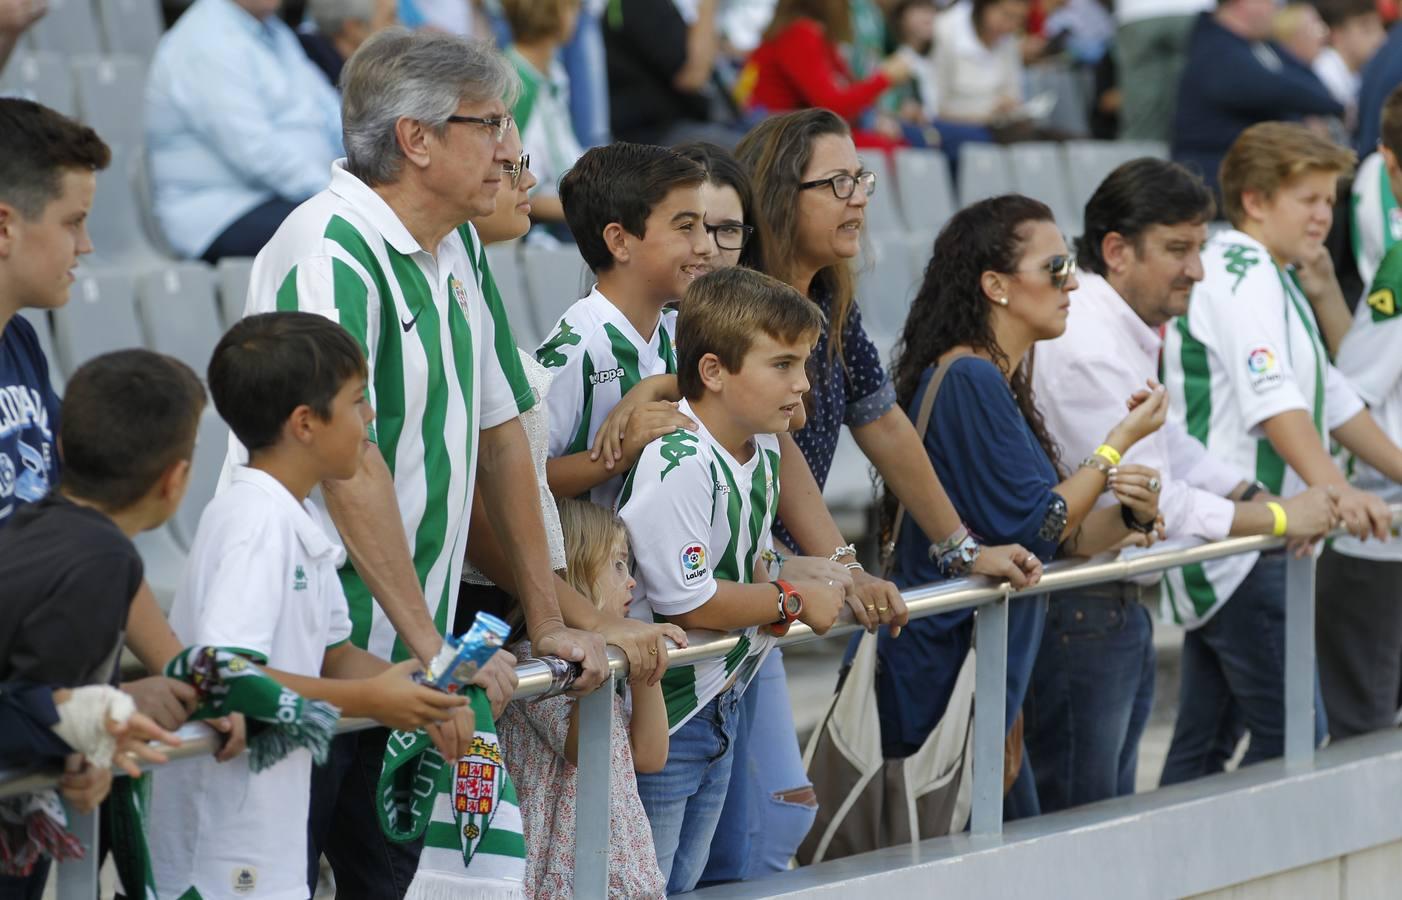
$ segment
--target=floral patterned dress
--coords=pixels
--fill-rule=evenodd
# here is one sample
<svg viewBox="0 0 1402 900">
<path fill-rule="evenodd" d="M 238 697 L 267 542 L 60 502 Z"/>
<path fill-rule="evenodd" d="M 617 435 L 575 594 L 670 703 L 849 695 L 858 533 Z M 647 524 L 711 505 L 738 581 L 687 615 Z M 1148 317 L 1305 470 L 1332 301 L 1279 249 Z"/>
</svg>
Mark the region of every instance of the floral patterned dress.
<svg viewBox="0 0 1402 900">
<path fill-rule="evenodd" d="M 577 769 L 565 759 L 564 751 L 574 699 L 561 696 L 534 702 L 527 700 L 509 703 L 497 725 L 510 776 L 517 789 L 527 848 L 525 890 L 527 898 L 573 898 L 575 827 L 600 827 L 603 823 L 576 821 Z M 639 797 L 628 732 L 628 710 L 621 696 L 615 695 L 612 736 L 612 793 L 608 826 L 610 835 L 609 898 L 664 898 L 665 882 L 658 867 L 650 827 Z M 511 648 L 522 662 L 530 657 L 530 643 L 525 641 Z"/>
</svg>

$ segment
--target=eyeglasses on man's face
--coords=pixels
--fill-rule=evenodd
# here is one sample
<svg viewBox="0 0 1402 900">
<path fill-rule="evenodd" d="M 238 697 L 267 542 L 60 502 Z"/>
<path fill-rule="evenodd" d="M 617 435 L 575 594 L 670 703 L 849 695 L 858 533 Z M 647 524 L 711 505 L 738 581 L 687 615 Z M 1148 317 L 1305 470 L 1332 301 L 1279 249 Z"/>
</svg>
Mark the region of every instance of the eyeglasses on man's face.
<svg viewBox="0 0 1402 900">
<path fill-rule="evenodd" d="M 510 185 L 512 189 L 518 188 L 520 182 L 526 171 L 529 171 L 530 161 L 530 155 L 523 153 L 517 162 L 513 164 L 508 163 L 503 165 L 503 172 L 510 180 Z"/>
<path fill-rule="evenodd" d="M 513 124 L 513 117 L 509 114 L 498 116 L 484 117 L 457 115 L 451 115 L 444 121 L 451 123 L 476 124 L 487 128 L 493 135 L 497 143 L 501 142 Z"/>
<path fill-rule="evenodd" d="M 843 172 L 823 179 L 801 182 L 798 186 L 800 190 L 806 190 L 822 186 L 829 186 L 837 199 L 844 200 L 850 199 L 858 186 L 862 188 L 864 195 L 869 198 L 874 195 L 876 184 L 876 173 L 870 171 L 862 170 L 855 175 Z"/>
<path fill-rule="evenodd" d="M 730 251 L 742 251 L 754 230 L 754 226 L 731 221 L 727 221 L 716 225 L 704 224 L 704 228 L 712 237 L 718 249 Z"/>
</svg>

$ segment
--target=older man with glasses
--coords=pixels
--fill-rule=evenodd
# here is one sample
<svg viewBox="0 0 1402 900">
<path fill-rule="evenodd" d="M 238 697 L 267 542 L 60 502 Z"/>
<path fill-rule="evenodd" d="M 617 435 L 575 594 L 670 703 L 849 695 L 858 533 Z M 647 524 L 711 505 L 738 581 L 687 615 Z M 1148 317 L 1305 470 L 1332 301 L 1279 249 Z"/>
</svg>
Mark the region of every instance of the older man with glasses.
<svg viewBox="0 0 1402 900">
<path fill-rule="evenodd" d="M 431 660 L 443 646 L 443 632 L 453 620 L 468 534 L 470 506 L 478 471 L 484 506 L 501 539 L 536 652 L 583 662 L 580 690 L 601 684 L 607 668 L 603 637 L 565 627 L 558 607 L 528 442 L 517 417 L 534 403 L 482 243 L 467 220 L 492 212 L 509 167 L 520 166 L 502 141 L 512 124 L 507 105 L 518 84 L 507 63 L 491 48 L 453 36 L 392 28 L 369 38 L 348 62 L 342 78 L 345 157 L 332 165 L 329 187 L 292 212 L 255 262 L 246 314 L 295 309 L 320 313 L 340 322 L 358 341 L 369 363 L 369 396 L 377 414 L 361 471 L 350 480 L 322 485 L 323 502 L 349 553 L 341 573 L 353 624 L 351 641 L 384 658 Z M 309 875 L 314 881 L 320 852 L 326 852 L 345 897 L 402 898 L 416 872 L 419 845 L 389 842 L 380 832 L 374 786 L 380 777 L 388 732 L 380 728 L 338 738 L 328 764 L 317 769 L 311 797 Z M 514 657 L 501 653 L 477 675 L 498 714 L 515 689 Z M 474 736 L 469 714 L 439 727 L 432 735 L 445 759 L 457 758 Z"/>
</svg>

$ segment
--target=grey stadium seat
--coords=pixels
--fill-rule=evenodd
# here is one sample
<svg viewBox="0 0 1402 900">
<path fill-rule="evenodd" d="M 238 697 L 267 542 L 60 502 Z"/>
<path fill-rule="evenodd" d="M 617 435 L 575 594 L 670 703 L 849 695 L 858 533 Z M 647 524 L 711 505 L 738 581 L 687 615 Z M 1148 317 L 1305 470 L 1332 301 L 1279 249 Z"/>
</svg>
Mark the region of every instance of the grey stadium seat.
<svg viewBox="0 0 1402 900">
<path fill-rule="evenodd" d="M 149 269 L 171 261 L 155 250 L 143 229 L 136 189 L 136 167 L 145 165 L 138 152 L 128 145 L 115 143 L 111 145 L 112 161 L 108 168 L 98 174 L 96 193 L 88 221 L 88 230 L 94 245 L 93 260 L 97 265 Z"/>
<path fill-rule="evenodd" d="M 193 541 L 200 516 L 214 495 L 228 447 L 229 428 L 211 406 L 206 406 L 200 421 L 187 492 L 171 523 L 171 531 L 182 547 L 188 550 Z"/>
<path fill-rule="evenodd" d="M 533 316 L 539 334 L 548 335 L 567 308 L 580 298 L 587 294 L 593 282 L 592 274 L 575 247 L 559 248 L 533 247 L 528 245 L 521 248 L 521 261 Z"/>
<path fill-rule="evenodd" d="M 54 348 L 52 328 L 48 311 L 26 307 L 18 312 L 34 327 L 38 337 L 41 349 L 47 361 L 50 374 L 50 380 L 55 391 L 61 395 L 66 381 L 60 368 L 58 356 Z"/>
<path fill-rule="evenodd" d="M 107 48 L 112 53 L 129 54 L 139 57 L 144 63 L 151 58 L 164 28 L 161 6 L 157 0 L 97 0 L 97 8 L 101 28 Z"/>
<path fill-rule="evenodd" d="M 217 266 L 217 278 L 222 325 L 226 330 L 243 317 L 252 273 L 254 258 L 228 257 L 220 260 Z"/>
<path fill-rule="evenodd" d="M 918 277 L 912 267 L 909 246 L 903 235 L 892 235 L 880 240 L 873 238 L 865 248 L 857 269 L 857 297 L 864 319 L 866 329 L 885 356 L 906 319 L 911 301 L 918 286 Z"/>
<path fill-rule="evenodd" d="M 1065 144 L 1072 199 L 1083 210 L 1086 203 L 1103 180 L 1124 161 L 1121 151 L 1115 142 L 1105 141 L 1072 141 Z"/>
<path fill-rule="evenodd" d="M 68 116 L 76 114 L 75 92 L 73 78 L 66 60 L 61 55 L 50 53 L 18 53 L 11 59 L 0 77 L 0 96 L 11 96 L 30 100 L 40 103 Z"/>
<path fill-rule="evenodd" d="M 863 167 L 877 175 L 875 196 L 871 197 L 865 209 L 865 225 L 867 232 L 874 237 L 883 235 L 904 233 L 905 223 L 901 213 L 901 194 L 905 189 L 904 184 L 899 184 L 893 175 L 885 154 L 879 151 L 870 151 L 863 158 Z"/>
<path fill-rule="evenodd" d="M 177 589 L 183 577 L 186 560 L 186 553 L 172 533 L 171 526 L 167 524 L 153 530 L 140 533 L 134 537 L 133 541 L 143 560 L 145 578 L 152 590 L 161 609 L 169 613 Z"/>
<path fill-rule="evenodd" d="M 213 350 L 222 333 L 215 304 L 213 271 L 202 263 L 182 263 L 148 273 L 138 279 L 137 304 L 147 348 L 178 358 L 203 378 Z"/>
<path fill-rule="evenodd" d="M 907 148 L 896 151 L 895 162 L 896 176 L 901 187 L 904 216 L 909 228 L 933 239 L 934 235 L 958 209 L 947 158 L 941 151 Z"/>
<path fill-rule="evenodd" d="M 138 58 L 118 56 L 85 56 L 74 60 L 73 67 L 79 114 L 83 121 L 96 130 L 105 141 L 138 148 L 144 141 L 144 94 L 146 77 L 145 66 Z"/>
<path fill-rule="evenodd" d="M 29 31 L 31 44 L 36 50 L 60 53 L 70 57 L 75 54 L 92 54 L 103 52 L 96 13 L 91 0 L 49 0 L 47 12 Z"/>
<path fill-rule="evenodd" d="M 1005 148 L 996 144 L 970 143 L 961 147 L 958 176 L 959 201 L 964 206 L 997 195 L 1008 193 L 1014 190 L 1010 161 Z"/>
<path fill-rule="evenodd" d="M 492 245 L 486 248 L 490 269 L 503 301 L 517 345 L 530 353 L 543 341 L 543 334 L 533 315 L 522 273 L 518 254 L 520 249 L 519 242 L 512 242 Z"/>
<path fill-rule="evenodd" d="M 121 271 L 91 272 L 80 272 L 66 305 L 52 312 L 54 342 L 62 371 L 70 377 L 77 367 L 92 357 L 114 350 L 143 346 L 134 297 L 134 286 L 130 274 Z"/>
<path fill-rule="evenodd" d="M 1020 192 L 1046 203 L 1051 209 L 1061 230 L 1069 235 L 1079 234 L 1083 211 L 1074 205 L 1069 187 L 1069 178 L 1061 145 L 1049 142 L 1026 142 L 1012 145 L 1009 149 L 1014 188 Z"/>
</svg>

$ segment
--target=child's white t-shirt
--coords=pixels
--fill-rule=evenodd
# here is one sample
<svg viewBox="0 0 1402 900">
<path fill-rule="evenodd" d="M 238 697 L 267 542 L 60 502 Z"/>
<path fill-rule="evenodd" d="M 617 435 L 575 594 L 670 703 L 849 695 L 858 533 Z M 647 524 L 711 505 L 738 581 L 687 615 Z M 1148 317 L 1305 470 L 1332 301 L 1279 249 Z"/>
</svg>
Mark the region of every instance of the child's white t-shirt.
<svg viewBox="0 0 1402 900">
<path fill-rule="evenodd" d="M 315 505 L 298 501 L 274 478 L 259 470 L 241 466 L 234 471 L 228 489 L 218 494 L 202 515 L 169 622 L 184 645 L 211 645 L 234 649 L 272 667 L 298 675 L 319 677 L 326 649 L 349 639 L 352 627 L 337 570 L 346 552 L 331 538 Z M 303 748 L 256 775 L 250 771 L 246 754 L 221 765 L 209 756 L 157 770 L 153 779 L 149 833 L 154 878 L 160 898 L 175 900 L 193 886 L 205 900 L 247 897 L 307 900 L 306 841 L 312 758 Z"/>
</svg>

